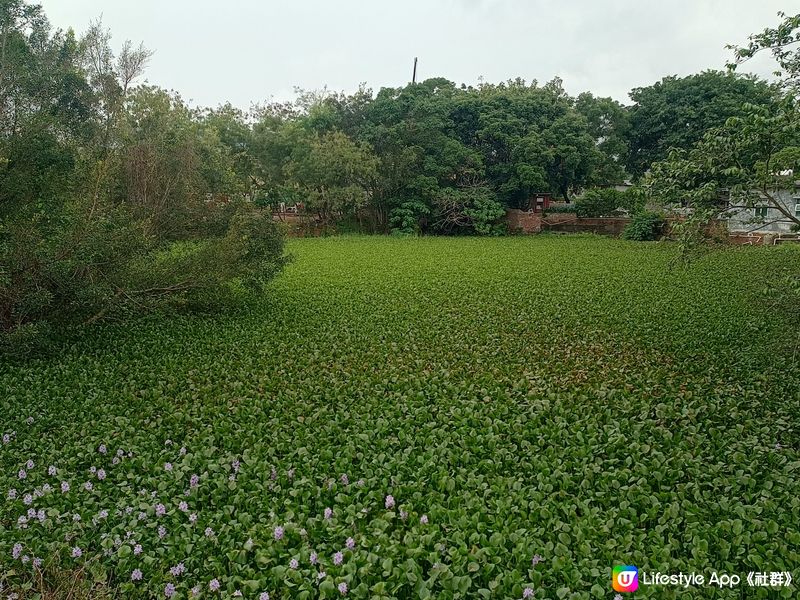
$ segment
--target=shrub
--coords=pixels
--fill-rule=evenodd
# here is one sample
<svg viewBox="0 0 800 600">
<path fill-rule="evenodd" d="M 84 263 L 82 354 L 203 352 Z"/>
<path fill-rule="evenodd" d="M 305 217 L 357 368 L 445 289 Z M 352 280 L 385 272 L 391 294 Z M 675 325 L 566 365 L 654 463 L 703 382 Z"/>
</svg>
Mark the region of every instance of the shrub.
<svg viewBox="0 0 800 600">
<path fill-rule="evenodd" d="M 418 200 L 411 200 L 413 201 L 404 202 L 399 206 L 391 210 L 389 217 L 390 230 L 393 235 L 416 235 L 420 233 L 421 225 L 422 220 L 430 214 L 430 210 L 426 204 Z"/>
<path fill-rule="evenodd" d="M 604 189 L 591 189 L 586 192 L 575 201 L 575 211 L 579 218 L 593 218 L 613 215 L 624 202 L 624 193 L 612 188 Z"/>
<path fill-rule="evenodd" d="M 484 185 L 472 186 L 474 187 L 456 188 L 443 188 L 436 197 L 436 220 L 433 227 L 440 233 L 449 234 L 465 233 L 483 235 L 501 235 L 505 230 L 505 226 L 499 222 L 505 213 L 505 209 L 498 201 L 494 192 Z"/>
<path fill-rule="evenodd" d="M 622 234 L 623 239 L 638 241 L 651 241 L 659 239 L 662 235 L 666 222 L 662 216 L 657 213 L 649 212 L 643 212 L 634 216 L 631 222 L 625 229 Z"/>
</svg>

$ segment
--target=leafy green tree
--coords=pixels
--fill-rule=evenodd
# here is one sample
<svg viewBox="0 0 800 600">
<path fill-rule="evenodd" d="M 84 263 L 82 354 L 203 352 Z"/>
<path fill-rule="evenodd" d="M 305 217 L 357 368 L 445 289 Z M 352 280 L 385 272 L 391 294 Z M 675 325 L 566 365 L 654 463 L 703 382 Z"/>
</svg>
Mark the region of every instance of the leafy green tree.
<svg viewBox="0 0 800 600">
<path fill-rule="evenodd" d="M 286 167 L 289 177 L 297 184 L 307 212 L 316 213 L 325 228 L 333 223 L 334 218 L 354 214 L 368 202 L 371 188 L 376 175 L 377 160 L 367 144 L 357 144 L 341 132 L 332 132 L 320 136 L 308 135 L 300 138 Z"/>
<path fill-rule="evenodd" d="M 746 46 L 729 45 L 728 49 L 733 50 L 733 60 L 727 64 L 730 71 L 736 71 L 739 65 L 745 63 L 758 54 L 767 52 L 771 54 L 773 59 L 778 65 L 774 75 L 779 78 L 781 88 L 796 94 L 800 86 L 800 30 L 800 14 L 790 15 L 781 12 L 777 14 L 783 19 L 776 28 L 765 28 L 762 32 L 751 35 Z"/>
<path fill-rule="evenodd" d="M 770 106 L 776 100 L 775 92 L 767 83 L 754 78 L 717 71 L 707 71 L 681 78 L 673 76 L 667 77 L 651 86 L 634 89 L 630 95 L 635 104 L 630 110 L 630 128 L 628 168 L 634 176 L 642 176 L 650 167 L 652 163 L 667 158 L 671 148 L 687 150 L 700 140 L 709 129 L 723 125 L 727 119 L 745 114 L 745 105 Z"/>
<path fill-rule="evenodd" d="M 596 97 L 587 91 L 577 96 L 575 100 L 575 109 L 586 119 L 589 133 L 594 139 L 597 148 L 600 152 L 599 162 L 595 165 L 591 178 L 592 182 L 598 185 L 605 185 L 623 182 L 627 177 L 625 162 L 629 154 L 628 139 L 630 132 L 630 120 L 629 113 L 623 105 L 611 98 Z"/>
<path fill-rule="evenodd" d="M 741 107 L 741 114 L 730 118 L 722 125 L 706 131 L 701 141 L 689 150 L 673 150 L 667 159 L 654 165 L 652 175 L 647 182 L 646 188 L 651 198 L 668 206 L 679 206 L 687 210 L 689 217 L 680 229 L 684 246 L 692 248 L 707 240 L 705 227 L 710 223 L 727 218 L 732 211 L 766 205 L 779 213 L 781 218 L 800 228 L 800 218 L 783 204 L 777 195 L 782 191 L 793 189 L 800 167 L 800 107 L 798 103 L 796 83 L 800 77 L 800 51 L 788 47 L 800 39 L 800 17 L 788 17 L 776 28 L 751 36 L 749 45 L 744 48 L 734 47 L 734 59 L 731 69 L 761 51 L 770 49 L 781 67 L 779 87 L 785 91 L 779 100 L 763 104 L 746 104 Z"/>
</svg>

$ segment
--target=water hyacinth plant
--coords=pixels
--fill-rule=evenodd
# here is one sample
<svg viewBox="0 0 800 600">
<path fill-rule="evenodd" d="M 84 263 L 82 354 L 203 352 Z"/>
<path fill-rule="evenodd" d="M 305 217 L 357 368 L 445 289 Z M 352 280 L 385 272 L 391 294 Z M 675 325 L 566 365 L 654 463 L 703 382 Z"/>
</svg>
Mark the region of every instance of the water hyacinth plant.
<svg viewBox="0 0 800 600">
<path fill-rule="evenodd" d="M 799 375 L 775 358 L 789 324 L 782 313 L 760 310 L 758 275 L 791 268 L 798 260 L 798 248 L 743 249 L 707 257 L 683 270 L 668 269 L 676 255 L 671 248 L 593 238 L 453 239 L 301 239 L 290 245 L 297 258 L 251 312 L 205 319 L 144 320 L 135 326 L 114 326 L 36 365 L 0 364 L 0 568 L 4 594 L 24 594 L 64 573 L 81 573 L 125 598 L 205 598 L 265 600 L 296 598 L 613 598 L 609 575 L 614 564 L 633 564 L 666 572 L 716 568 L 735 572 L 758 566 L 785 571 L 798 563 L 800 513 L 796 414 L 800 414 Z M 713 590 L 694 597 L 723 597 Z"/>
</svg>

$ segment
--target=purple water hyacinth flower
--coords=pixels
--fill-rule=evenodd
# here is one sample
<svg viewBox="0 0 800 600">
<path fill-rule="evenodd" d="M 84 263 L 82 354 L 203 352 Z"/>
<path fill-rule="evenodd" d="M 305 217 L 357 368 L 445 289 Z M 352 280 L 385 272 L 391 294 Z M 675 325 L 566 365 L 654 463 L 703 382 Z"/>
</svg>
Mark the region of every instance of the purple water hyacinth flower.
<svg viewBox="0 0 800 600">
<path fill-rule="evenodd" d="M 18 519 L 17 524 L 18 522 L 18 526 L 22 529 L 26 529 L 27 527 L 28 519 L 25 515 L 21 515 Z"/>
<path fill-rule="evenodd" d="M 12 549 L 12 558 L 15 560 L 19 559 L 22 553 L 23 548 L 21 543 L 15 543 Z"/>
<path fill-rule="evenodd" d="M 359 479 L 357 482 L 357 486 L 360 487 L 364 487 L 365 485 L 365 480 L 363 479 Z"/>
<path fill-rule="evenodd" d="M 355 541 L 352 537 L 348 537 L 345 544 L 348 549 L 353 550 L 355 547 Z"/>
<path fill-rule="evenodd" d="M 139 512 L 137 516 L 137 520 L 141 521 L 145 521 L 147 520 L 147 516 L 145 512 Z"/>
<path fill-rule="evenodd" d="M 524 587 L 522 598 L 524 599 L 531 598 L 534 594 L 534 589 L 530 587 L 526 587 L 525 589 Z"/>
<path fill-rule="evenodd" d="M 424 514 L 420 517 L 420 523 L 424 525 L 428 524 L 429 522 L 428 516 Z"/>
<path fill-rule="evenodd" d="M 166 439 L 165 442 L 165 446 L 169 446 L 173 443 L 171 439 Z"/>
<path fill-rule="evenodd" d="M 81 548 L 77 546 L 76 546 L 72 548 L 71 553 L 72 558 L 79 558 L 81 557 L 83 553 Z"/>
<path fill-rule="evenodd" d="M 214 592 L 219 590 L 220 588 L 220 583 L 218 579 L 214 578 L 209 583 L 209 587 L 210 591 Z"/>
<path fill-rule="evenodd" d="M 194 488 L 198 487 L 199 483 L 199 475 L 195 474 L 193 474 L 190 479 L 190 488 Z"/>
<path fill-rule="evenodd" d="M 131 576 L 131 580 L 134 581 L 141 581 L 143 575 L 141 570 L 137 568 L 132 571 Z"/>
<path fill-rule="evenodd" d="M 44 523 L 46 519 L 46 514 L 44 510 L 45 509 L 39 509 L 37 512 L 36 517 L 39 521 L 40 523 Z"/>
<path fill-rule="evenodd" d="M 35 464 L 33 460 L 29 459 L 26 463 L 26 468 L 29 470 L 33 470 L 35 466 Z"/>
<path fill-rule="evenodd" d="M 167 583 L 165 587 L 164 592 L 165 597 L 170 598 L 175 595 L 176 591 L 174 584 L 171 583 Z"/>
<path fill-rule="evenodd" d="M 232 597 L 237 598 L 239 598 L 243 597 L 241 590 L 237 589 L 233 594 Z"/>
<path fill-rule="evenodd" d="M 81 521 L 81 517 L 80 514 L 76 513 L 74 513 L 72 518 L 74 522 L 78 522 Z"/>
<path fill-rule="evenodd" d="M 289 565 L 291 569 L 295 570 L 298 568 L 299 564 L 298 560 L 294 558 L 293 557 L 290 561 Z"/>
<path fill-rule="evenodd" d="M 84 486 L 83 486 L 86 491 L 92 491 L 93 489 L 93 485 L 91 481 L 88 481 L 84 483 Z"/>
<path fill-rule="evenodd" d="M 95 475 L 97 471 L 97 467 L 93 466 L 92 465 L 89 469 L 90 474 Z"/>
<path fill-rule="evenodd" d="M 212 528 L 211 527 L 207 527 L 204 532 L 204 535 L 207 537 L 212 537 L 214 536 L 214 532 Z"/>
<path fill-rule="evenodd" d="M 23 563 L 27 563 L 30 561 L 30 557 L 28 555 L 24 555 L 20 558 Z"/>
<path fill-rule="evenodd" d="M 27 478 L 27 473 L 24 469 L 20 469 L 18 472 L 18 478 L 21 480 L 23 480 Z"/>
<path fill-rule="evenodd" d="M 187 448 L 184 446 L 180 448 L 179 453 L 181 456 L 185 456 L 187 452 Z"/>
<path fill-rule="evenodd" d="M 122 457 L 124 456 L 124 450 L 121 449 L 121 448 L 116 451 L 116 456 L 121 458 Z"/>
<path fill-rule="evenodd" d="M 274 466 L 271 468 L 271 472 L 270 477 L 273 481 L 277 479 L 277 471 L 275 467 Z"/>
<path fill-rule="evenodd" d="M 395 500 L 393 496 L 391 495 L 387 495 L 385 499 L 385 508 L 388 509 L 392 509 L 395 505 Z"/>
<path fill-rule="evenodd" d="M 180 563 L 170 568 L 170 572 L 174 577 L 178 577 L 182 575 L 185 571 L 185 567 L 184 563 Z"/>
<path fill-rule="evenodd" d="M 142 544 L 136 544 L 133 549 L 133 554 L 135 555 L 139 555 L 142 553 L 143 549 L 141 545 Z"/>
<path fill-rule="evenodd" d="M 166 536 L 167 532 L 166 528 L 162 525 L 160 527 L 159 525 L 157 532 L 160 539 L 162 539 Z"/>
<path fill-rule="evenodd" d="M 33 562 L 33 566 L 38 569 L 40 569 L 43 563 L 43 559 L 39 557 L 34 557 Z"/>
<path fill-rule="evenodd" d="M 333 513 L 332 509 L 330 507 L 326 507 L 324 510 L 324 519 L 329 520 L 331 520 Z"/>
<path fill-rule="evenodd" d="M 234 459 L 231 464 L 232 468 L 235 473 L 238 473 L 240 469 L 240 462 L 238 459 Z"/>
<path fill-rule="evenodd" d="M 51 492 L 52 491 L 52 487 L 50 484 L 46 483 L 42 486 L 42 492 L 43 494 L 47 494 Z"/>
<path fill-rule="evenodd" d="M 14 488 L 10 488 L 7 494 L 7 498 L 8 500 L 12 500 L 17 498 L 17 490 Z"/>
<path fill-rule="evenodd" d="M 408 512 L 400 508 L 399 515 L 401 519 L 401 520 L 405 521 L 408 517 Z"/>
<path fill-rule="evenodd" d="M 341 551 L 337 551 L 334 555 L 333 557 L 333 561 L 334 565 L 338 566 L 342 564 L 343 560 L 343 555 Z"/>
<path fill-rule="evenodd" d="M 317 553 L 312 551 L 309 558 L 311 564 L 314 565 L 316 564 L 318 560 L 318 556 Z"/>
<path fill-rule="evenodd" d="M 259 596 L 259 600 L 270 600 L 270 596 L 269 593 L 266 592 L 262 592 Z"/>
<path fill-rule="evenodd" d="M 101 444 L 98 449 L 98 451 L 102 454 L 106 454 L 107 452 L 107 448 L 105 444 Z"/>
<path fill-rule="evenodd" d="M 108 511 L 104 509 L 98 513 L 98 519 L 106 519 L 108 516 Z"/>
<path fill-rule="evenodd" d="M 29 508 L 27 512 L 27 517 L 30 519 L 35 518 L 37 513 L 35 508 Z"/>
<path fill-rule="evenodd" d="M 105 480 L 106 478 L 106 472 L 104 469 L 100 468 L 101 469 L 98 469 L 96 474 L 98 479 L 101 480 Z"/>
<path fill-rule="evenodd" d="M 33 500 L 33 496 L 30 494 L 26 493 L 23 497 L 23 504 L 28 505 L 32 504 Z"/>
<path fill-rule="evenodd" d="M 273 533 L 275 541 L 276 540 L 281 540 L 284 536 L 284 528 L 280 526 L 276 526 Z"/>
<path fill-rule="evenodd" d="M 183 512 L 188 512 L 189 506 L 188 508 L 188 503 L 184 501 L 181 501 L 179 504 L 179 510 Z"/>
<path fill-rule="evenodd" d="M 10 443 L 11 439 L 11 438 L 10 434 L 4 434 L 2 440 L 4 445 Z"/>
<path fill-rule="evenodd" d="M 112 458 L 112 464 L 115 465 L 119 464 L 120 460 L 120 458 L 116 456 Z"/>
<path fill-rule="evenodd" d="M 60 486 L 62 493 L 66 493 L 70 491 L 70 484 L 66 481 L 62 481 L 60 485 Z"/>
<path fill-rule="evenodd" d="M 340 479 L 341 483 L 344 485 L 349 485 L 349 479 L 347 475 L 345 474 L 341 474 Z"/>
<path fill-rule="evenodd" d="M 164 516 L 166 513 L 166 508 L 164 504 L 160 503 L 157 503 L 155 507 L 155 512 L 156 516 Z"/>
<path fill-rule="evenodd" d="M 29 416 L 26 420 L 26 422 L 28 425 L 32 425 L 34 422 L 34 418 L 33 416 Z"/>
<path fill-rule="evenodd" d="M 56 476 L 57 472 L 57 468 L 53 465 L 50 465 L 48 468 L 48 475 L 52 476 Z"/>
<path fill-rule="evenodd" d="M 532 566 L 534 567 L 538 564 L 543 560 L 542 556 L 538 554 L 535 554 L 532 559 Z"/>
<path fill-rule="evenodd" d="M 170 472 L 173 470 L 173 466 L 170 462 L 166 462 L 168 463 L 165 463 L 164 468 L 165 471 Z"/>
<path fill-rule="evenodd" d="M 195 524 L 198 518 L 198 517 L 196 513 L 192 513 L 189 517 L 189 519 L 190 523 Z"/>
<path fill-rule="evenodd" d="M 338 586 L 338 591 L 339 591 L 341 595 L 346 595 L 348 591 L 348 587 L 346 583 L 347 582 L 341 582 Z"/>
<path fill-rule="evenodd" d="M 200 593 L 200 587 L 198 586 L 194 586 L 190 591 L 191 596 L 194 597 L 198 596 Z"/>
</svg>

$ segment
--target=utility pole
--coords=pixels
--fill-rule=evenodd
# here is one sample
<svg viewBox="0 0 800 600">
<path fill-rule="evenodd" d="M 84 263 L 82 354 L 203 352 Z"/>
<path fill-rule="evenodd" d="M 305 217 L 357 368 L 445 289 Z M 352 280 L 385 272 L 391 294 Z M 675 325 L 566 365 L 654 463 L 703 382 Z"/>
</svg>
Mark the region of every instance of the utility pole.
<svg viewBox="0 0 800 600">
<path fill-rule="evenodd" d="M 417 67 L 418 58 L 416 56 L 414 59 L 413 73 L 412 78 L 412 83 L 416 83 L 416 79 Z"/>
</svg>

